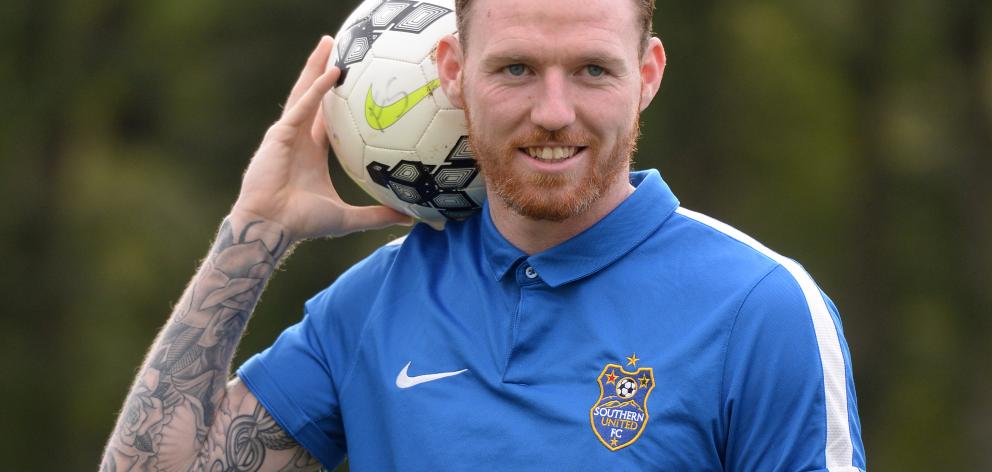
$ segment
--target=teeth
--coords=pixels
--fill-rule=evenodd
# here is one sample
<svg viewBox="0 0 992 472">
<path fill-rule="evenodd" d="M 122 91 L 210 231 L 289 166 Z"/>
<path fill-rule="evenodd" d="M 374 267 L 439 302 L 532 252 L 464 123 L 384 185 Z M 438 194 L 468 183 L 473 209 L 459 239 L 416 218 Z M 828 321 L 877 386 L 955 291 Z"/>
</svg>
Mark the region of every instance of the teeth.
<svg viewBox="0 0 992 472">
<path fill-rule="evenodd" d="M 526 148 L 527 153 L 532 157 L 542 160 L 549 161 L 557 161 L 566 159 L 573 156 L 578 151 L 578 147 L 565 147 L 559 146 L 553 147 L 545 146 L 543 147 L 530 147 Z"/>
</svg>

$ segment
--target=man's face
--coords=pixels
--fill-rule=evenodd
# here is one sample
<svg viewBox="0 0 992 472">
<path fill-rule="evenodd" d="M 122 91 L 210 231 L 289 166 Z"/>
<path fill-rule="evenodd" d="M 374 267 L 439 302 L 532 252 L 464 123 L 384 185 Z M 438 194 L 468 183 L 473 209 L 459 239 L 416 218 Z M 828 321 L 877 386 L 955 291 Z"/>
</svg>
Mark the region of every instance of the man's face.
<svg viewBox="0 0 992 472">
<path fill-rule="evenodd" d="M 581 213 L 606 193 L 621 191 L 629 186 L 627 172 L 637 136 L 642 92 L 640 37 L 634 2 L 613 0 L 477 0 L 472 7 L 463 59 L 461 86 L 470 129 L 470 142 L 487 179 L 490 197 L 500 198 L 509 208 L 529 218 L 559 221 Z"/>
</svg>

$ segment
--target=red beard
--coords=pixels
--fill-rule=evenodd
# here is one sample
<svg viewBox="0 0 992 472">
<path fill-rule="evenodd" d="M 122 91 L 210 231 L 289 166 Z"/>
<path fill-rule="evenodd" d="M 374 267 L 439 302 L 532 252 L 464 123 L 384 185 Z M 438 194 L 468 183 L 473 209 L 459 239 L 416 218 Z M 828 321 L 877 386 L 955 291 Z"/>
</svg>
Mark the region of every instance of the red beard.
<svg viewBox="0 0 992 472">
<path fill-rule="evenodd" d="M 487 187 L 516 213 L 532 219 L 560 222 L 584 212 L 618 181 L 619 175 L 628 173 L 639 134 L 639 114 L 635 116 L 630 131 L 619 139 L 612 149 L 605 153 L 599 140 L 594 136 L 584 132 L 564 130 L 548 131 L 537 127 L 524 136 L 517 136 L 507 141 L 496 137 L 483 137 L 474 129 L 468 108 L 465 108 L 469 131 L 469 141 L 479 166 L 485 175 Z M 513 165 L 518 149 L 536 143 L 555 143 L 564 146 L 587 146 L 584 166 L 572 172 L 563 174 L 525 173 Z"/>
</svg>

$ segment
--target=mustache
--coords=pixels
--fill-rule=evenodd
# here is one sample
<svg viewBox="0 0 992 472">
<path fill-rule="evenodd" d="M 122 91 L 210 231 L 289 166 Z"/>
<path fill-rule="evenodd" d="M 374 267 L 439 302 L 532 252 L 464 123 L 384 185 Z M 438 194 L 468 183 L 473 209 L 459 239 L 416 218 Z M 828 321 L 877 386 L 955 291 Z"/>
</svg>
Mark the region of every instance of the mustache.
<svg viewBox="0 0 992 472">
<path fill-rule="evenodd" d="M 594 147 L 599 143 L 594 135 L 579 130 L 569 129 L 562 129 L 550 131 L 542 128 L 534 128 L 524 133 L 513 137 L 508 142 L 511 149 L 537 144 L 548 143 L 553 143 L 565 146 L 587 146 Z"/>
</svg>

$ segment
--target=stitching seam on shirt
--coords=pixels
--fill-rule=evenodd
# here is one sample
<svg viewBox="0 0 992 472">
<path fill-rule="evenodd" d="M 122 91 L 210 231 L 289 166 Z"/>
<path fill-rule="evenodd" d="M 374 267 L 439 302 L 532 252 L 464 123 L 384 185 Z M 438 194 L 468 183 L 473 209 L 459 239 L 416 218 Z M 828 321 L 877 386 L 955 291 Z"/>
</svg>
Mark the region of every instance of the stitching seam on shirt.
<svg viewBox="0 0 992 472">
<path fill-rule="evenodd" d="M 371 325 L 379 316 L 383 316 L 381 311 L 366 319 L 359 334 L 359 338 L 354 349 L 351 353 L 352 358 L 349 362 L 346 373 L 342 379 L 341 385 L 337 390 L 339 401 L 342 394 L 349 384 L 358 361 L 358 354 L 361 350 Z M 385 249 L 396 248 L 385 272 L 387 275 L 392 272 L 392 267 L 399 255 L 405 245 L 399 246 L 382 246 L 380 250 Z M 376 300 L 381 292 L 381 290 L 376 293 Z"/>
<path fill-rule="evenodd" d="M 785 268 L 780 264 L 776 264 L 754 282 L 742 298 L 736 310 L 732 324 L 723 347 L 723 364 L 721 370 L 721 383 L 720 394 L 721 398 L 720 411 L 723 412 L 726 401 L 726 390 L 727 362 L 729 354 L 729 347 L 743 308 L 749 298 L 760 284 L 779 268 Z M 726 455 L 726 450 L 723 454 Z"/>
<path fill-rule="evenodd" d="M 828 468 L 845 467 L 852 461 L 854 441 L 849 433 L 851 429 L 848 405 L 849 397 L 846 385 L 847 362 L 844 356 L 844 345 L 838 325 L 839 320 L 834 320 L 826 303 L 824 294 L 798 262 L 780 255 L 757 241 L 729 225 L 702 214 L 680 208 L 676 211 L 691 219 L 695 220 L 741 242 L 783 266 L 790 274 L 805 299 L 809 315 L 813 324 L 817 349 L 820 357 L 827 426 L 824 458 Z M 837 372 L 837 365 L 843 366 L 841 373 Z"/>
</svg>

